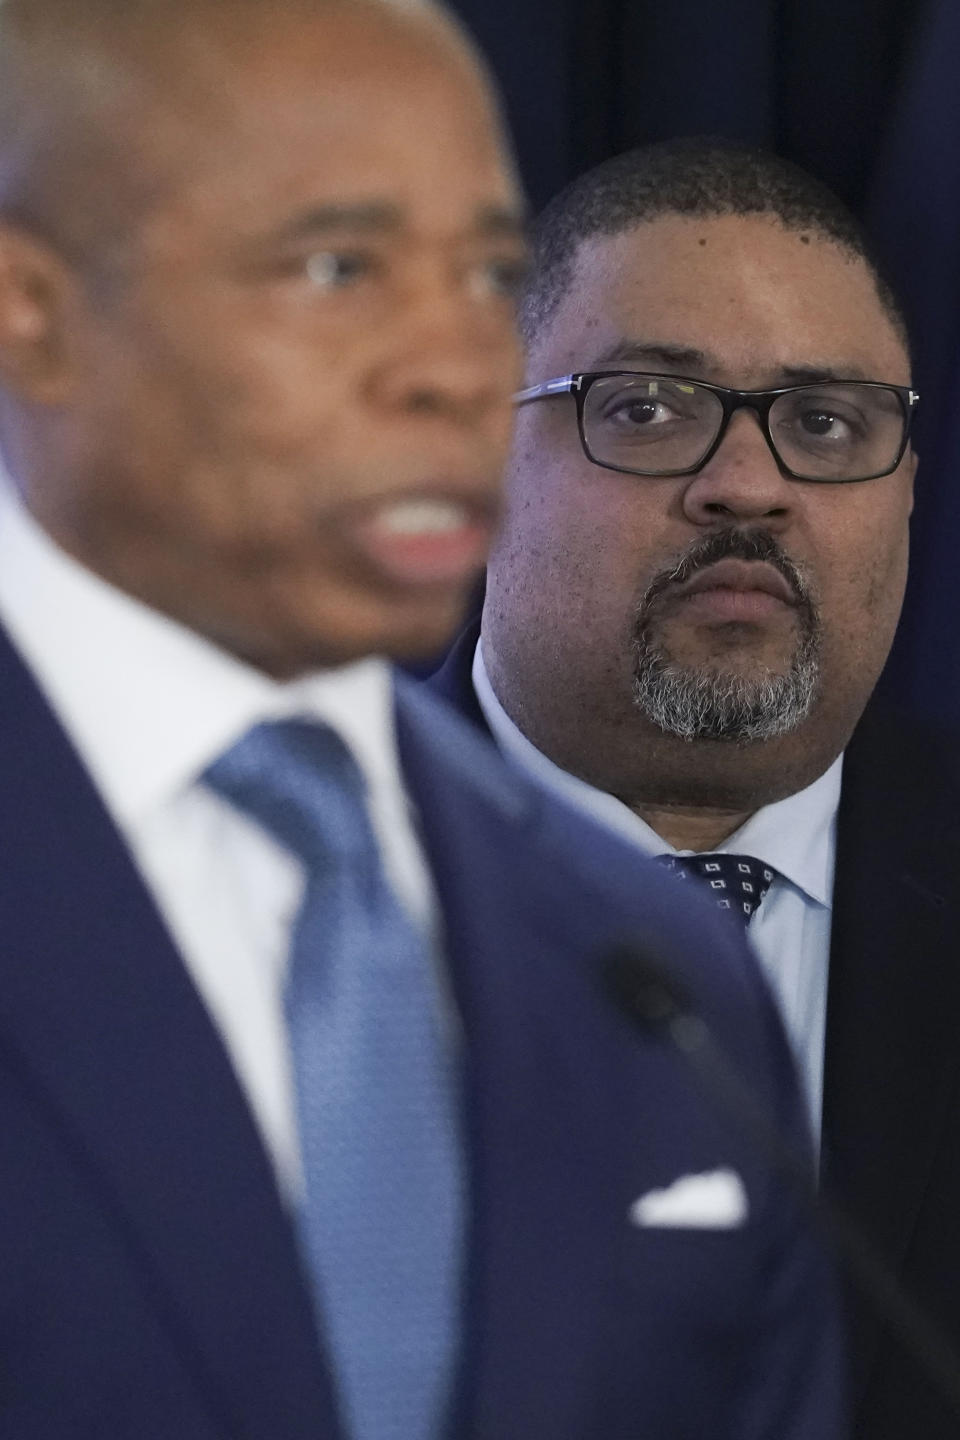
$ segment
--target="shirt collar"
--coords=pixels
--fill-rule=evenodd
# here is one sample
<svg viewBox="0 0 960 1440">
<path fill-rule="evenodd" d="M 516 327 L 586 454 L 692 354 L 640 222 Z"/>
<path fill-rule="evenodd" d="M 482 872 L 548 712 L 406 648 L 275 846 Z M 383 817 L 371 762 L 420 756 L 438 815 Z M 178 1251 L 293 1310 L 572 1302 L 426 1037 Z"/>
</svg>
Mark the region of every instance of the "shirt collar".
<svg viewBox="0 0 960 1440">
<path fill-rule="evenodd" d="M 722 844 L 717 852 L 747 854 L 765 862 L 812 899 L 826 907 L 831 907 L 836 843 L 836 818 L 839 802 L 842 767 L 842 754 L 820 777 L 802 791 L 761 808 Z M 649 855 L 688 853 L 676 851 L 622 801 L 560 768 L 533 745 L 507 714 L 494 691 L 486 670 L 480 641 L 475 651 L 472 678 L 480 707 L 499 747 L 544 785 L 630 840 Z"/>
<path fill-rule="evenodd" d="M 254 723 L 293 714 L 314 716 L 337 729 L 374 785 L 396 767 L 390 668 L 384 660 L 371 659 L 279 684 L 191 631 L 104 581 L 62 551 L 35 522 L 7 481 L 0 484 L 0 613 L 13 641 L 35 674 L 92 775 L 118 825 L 129 829 L 197 780 L 204 770 Z"/>
</svg>

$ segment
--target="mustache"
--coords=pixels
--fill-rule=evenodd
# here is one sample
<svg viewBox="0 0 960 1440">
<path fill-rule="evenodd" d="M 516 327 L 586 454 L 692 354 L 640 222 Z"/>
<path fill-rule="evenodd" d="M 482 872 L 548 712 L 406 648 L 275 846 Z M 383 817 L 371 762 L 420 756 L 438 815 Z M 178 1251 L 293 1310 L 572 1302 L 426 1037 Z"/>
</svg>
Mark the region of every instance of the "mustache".
<svg viewBox="0 0 960 1440">
<path fill-rule="evenodd" d="M 692 544 L 674 564 L 655 575 L 642 596 L 639 608 L 640 616 L 644 615 L 660 596 L 673 585 L 685 583 L 699 571 L 725 559 L 765 562 L 777 569 L 787 582 L 797 601 L 810 615 L 814 610 L 809 587 L 800 569 L 787 555 L 772 534 L 766 530 L 729 528 L 711 534 Z"/>
</svg>

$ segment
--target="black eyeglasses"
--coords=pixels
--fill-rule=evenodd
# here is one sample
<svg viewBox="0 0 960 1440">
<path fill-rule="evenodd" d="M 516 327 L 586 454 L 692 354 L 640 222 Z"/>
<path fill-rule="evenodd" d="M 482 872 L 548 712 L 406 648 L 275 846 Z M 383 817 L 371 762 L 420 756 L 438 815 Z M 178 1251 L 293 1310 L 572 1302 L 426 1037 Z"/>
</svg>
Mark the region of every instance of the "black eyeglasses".
<svg viewBox="0 0 960 1440">
<path fill-rule="evenodd" d="M 827 483 L 847 483 L 879 478 L 895 470 L 904 454 L 919 395 L 910 388 L 871 381 L 825 381 L 765 390 L 741 391 L 686 377 L 621 371 L 575 372 L 519 391 L 513 399 L 519 405 L 568 393 L 575 395 L 580 440 L 586 457 L 599 466 L 630 474 L 663 477 L 695 474 L 710 460 L 722 442 L 733 413 L 742 408 L 752 409 L 781 474 L 791 479 Z"/>
</svg>

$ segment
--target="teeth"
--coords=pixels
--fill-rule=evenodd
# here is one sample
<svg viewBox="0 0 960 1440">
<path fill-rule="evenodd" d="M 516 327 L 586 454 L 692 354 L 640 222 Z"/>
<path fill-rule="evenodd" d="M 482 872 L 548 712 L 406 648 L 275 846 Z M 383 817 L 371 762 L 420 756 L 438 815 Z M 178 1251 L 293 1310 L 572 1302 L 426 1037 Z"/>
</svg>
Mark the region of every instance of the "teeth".
<svg viewBox="0 0 960 1440">
<path fill-rule="evenodd" d="M 380 526 L 394 534 L 411 536 L 432 533 L 448 533 L 456 530 L 468 523 L 469 517 L 464 507 L 453 502 L 419 499 L 397 503 L 383 510 L 378 518 Z"/>
</svg>

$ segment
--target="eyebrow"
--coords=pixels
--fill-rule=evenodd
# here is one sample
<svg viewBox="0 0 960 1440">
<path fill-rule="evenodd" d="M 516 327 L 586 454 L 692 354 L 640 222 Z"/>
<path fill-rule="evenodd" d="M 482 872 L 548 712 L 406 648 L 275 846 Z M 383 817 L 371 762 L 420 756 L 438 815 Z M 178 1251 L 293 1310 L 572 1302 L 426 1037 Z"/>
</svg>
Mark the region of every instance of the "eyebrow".
<svg viewBox="0 0 960 1440">
<path fill-rule="evenodd" d="M 637 364 L 654 369 L 661 367 L 669 371 L 688 374 L 692 378 L 723 369 L 717 356 L 697 348 L 657 341 L 649 342 L 623 340 L 593 359 L 591 368 L 600 369 L 621 364 Z M 808 365 L 784 365 L 778 372 L 779 384 L 816 384 L 831 381 L 860 381 L 872 378 L 857 364 L 831 365 L 812 363 Z"/>
<path fill-rule="evenodd" d="M 496 206 L 484 206 L 479 209 L 476 216 L 476 228 L 480 234 L 494 238 L 500 236 L 527 241 L 529 234 L 529 216 L 522 207 Z"/>
<path fill-rule="evenodd" d="M 661 366 L 678 369 L 685 368 L 705 370 L 710 368 L 710 362 L 705 352 L 698 349 L 659 342 L 643 342 L 622 340 L 611 348 L 594 357 L 593 364 L 596 369 L 623 363 L 638 363 L 647 366 Z"/>
<path fill-rule="evenodd" d="M 866 381 L 876 378 L 855 364 L 844 364 L 831 366 L 795 366 L 785 367 L 781 373 L 787 379 L 787 383 L 806 384 L 813 384 L 831 381 Z"/>
<path fill-rule="evenodd" d="M 280 229 L 276 238 L 285 243 L 324 238 L 339 233 L 386 235 L 398 233 L 405 225 L 405 216 L 401 207 L 389 201 L 372 201 L 354 204 L 334 203 L 315 206 L 303 211 Z M 526 236 L 526 216 L 521 210 L 506 206 L 480 206 L 475 214 L 474 228 L 481 237 L 503 237 L 523 240 Z"/>
</svg>

